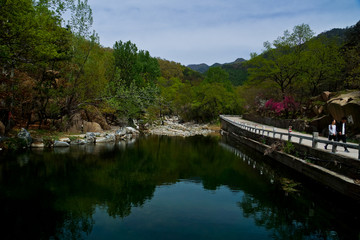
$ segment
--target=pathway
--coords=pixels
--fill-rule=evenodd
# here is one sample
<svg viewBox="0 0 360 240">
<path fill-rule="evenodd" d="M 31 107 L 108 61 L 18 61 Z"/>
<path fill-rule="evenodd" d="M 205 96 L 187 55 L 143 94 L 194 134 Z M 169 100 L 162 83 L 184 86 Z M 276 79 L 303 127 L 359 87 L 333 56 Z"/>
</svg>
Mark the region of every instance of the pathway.
<svg viewBox="0 0 360 240">
<path fill-rule="evenodd" d="M 243 119 L 241 117 L 237 116 L 222 116 L 225 118 L 231 121 L 242 124 L 246 124 L 250 126 L 262 129 L 263 128 L 266 130 L 271 130 L 271 132 L 274 128 L 275 127 L 261 124 Z M 358 159 L 359 154 L 359 150 L 353 149 L 349 149 L 350 153 L 344 152 L 344 148 L 338 145 L 337 149 L 336 154 L 342 155 L 344 156 L 353 158 Z M 323 151 L 327 151 L 331 152 L 332 147 L 333 146 L 329 145 L 327 150 L 324 149 L 325 144 L 323 143 L 317 143 L 317 148 L 325 150 Z M 311 136 L 313 135 L 304 133 L 293 131 L 291 132 L 298 135 L 300 135 L 309 137 L 313 137 Z M 303 145 L 312 146 L 312 141 L 304 139 L 302 142 Z M 275 128 L 277 132 L 288 133 L 288 129 L 279 128 Z M 291 141 L 292 142 L 299 142 L 299 138 L 293 137 L 292 136 Z M 284 136 L 283 134 L 282 139 L 283 140 L 288 140 L 288 136 Z M 325 140 L 329 140 L 327 138 L 323 137 L 319 137 L 319 139 Z M 280 136 L 276 134 L 275 138 L 280 138 Z"/>
</svg>

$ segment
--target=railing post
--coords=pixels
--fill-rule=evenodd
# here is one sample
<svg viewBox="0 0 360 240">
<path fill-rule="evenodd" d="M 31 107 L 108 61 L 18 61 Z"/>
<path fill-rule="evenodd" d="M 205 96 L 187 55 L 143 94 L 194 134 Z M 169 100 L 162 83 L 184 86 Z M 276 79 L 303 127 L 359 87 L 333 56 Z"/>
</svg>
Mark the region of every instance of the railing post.
<svg viewBox="0 0 360 240">
<path fill-rule="evenodd" d="M 336 142 L 333 142 L 332 147 L 332 153 L 336 153 L 337 146 Z"/>
<path fill-rule="evenodd" d="M 359 143 L 358 150 L 358 160 L 360 160 L 360 145 Z"/>
<path fill-rule="evenodd" d="M 265 131 L 265 127 L 263 126 L 262 126 L 262 133 L 263 137 L 265 134 L 264 129 Z"/>
<path fill-rule="evenodd" d="M 299 144 L 303 144 L 302 143 L 303 138 L 301 136 L 299 139 Z"/>
<path fill-rule="evenodd" d="M 276 130 L 276 128 L 273 128 L 273 138 L 275 138 Z"/>
<path fill-rule="evenodd" d="M 292 126 L 289 126 L 288 131 L 288 135 L 289 133 L 288 138 L 289 143 L 291 140 L 291 138 Z"/>
<path fill-rule="evenodd" d="M 312 146 L 313 148 L 317 148 L 318 142 L 317 141 L 319 134 L 318 132 L 313 132 Z"/>
</svg>

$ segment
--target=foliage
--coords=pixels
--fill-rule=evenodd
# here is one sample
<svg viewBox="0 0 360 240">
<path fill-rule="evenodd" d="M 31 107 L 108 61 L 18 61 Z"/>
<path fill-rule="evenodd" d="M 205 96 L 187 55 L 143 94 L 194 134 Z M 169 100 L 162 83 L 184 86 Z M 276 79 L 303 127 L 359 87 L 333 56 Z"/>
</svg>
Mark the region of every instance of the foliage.
<svg viewBox="0 0 360 240">
<path fill-rule="evenodd" d="M 117 41 L 114 45 L 114 50 L 115 66 L 117 70 L 118 78 L 124 81 L 127 86 L 130 86 L 135 80 L 135 84 L 139 86 L 144 86 L 149 83 L 152 84 L 155 82 L 156 78 L 160 76 L 160 70 L 158 62 L 156 58 L 151 57 L 148 51 L 143 50 L 139 51 L 136 45 L 130 41 L 124 43 L 121 41 Z"/>
<path fill-rule="evenodd" d="M 282 151 L 288 154 L 293 154 L 295 151 L 295 147 L 292 142 L 287 141 L 285 145 L 283 145 L 283 147 Z"/>
<path fill-rule="evenodd" d="M 360 88 L 360 54 L 359 56 L 360 48 L 360 21 L 348 30 L 346 37 L 346 43 L 343 48 L 342 51 L 344 55 L 345 63 L 345 88 L 352 88 L 356 89 Z"/>
<path fill-rule="evenodd" d="M 348 88 L 359 88 L 360 84 L 359 31 L 359 23 L 348 29 L 346 38 L 341 38 L 339 31 L 333 34 L 338 38 L 320 37 L 312 38 L 314 34 L 307 24 L 295 26 L 292 31 L 286 31 L 274 41 L 264 43 L 265 50 L 260 55 L 252 54 L 252 58 L 246 63 L 241 60 L 231 64 L 215 65 L 202 74 L 175 62 L 153 57 L 145 50 L 138 50 L 137 46 L 130 41 L 117 41 L 112 48 L 104 48 L 100 44 L 98 35 L 92 29 L 92 11 L 87 0 L 37 0 L 8 0 L 1 2 L 0 13 L 0 108 L 6 115 L 10 113 L 17 123 L 27 122 L 27 126 L 37 122 L 40 129 L 44 123 L 52 122 L 54 127 L 57 120 L 67 121 L 71 115 L 85 105 L 92 105 L 98 108 L 115 122 L 115 115 L 123 119 L 141 118 L 147 115 L 152 119 L 169 114 L 179 115 L 186 121 L 215 121 L 219 114 L 239 114 L 245 111 L 266 111 L 270 116 L 294 117 L 298 110 L 298 105 L 308 102 L 309 98 L 325 90 L 336 91 Z M 6 126 L 11 126 L 7 122 L 1 119 Z M 63 20 L 65 15 L 68 21 Z"/>
<path fill-rule="evenodd" d="M 14 151 L 25 149 L 27 148 L 27 143 L 25 139 L 19 138 L 8 138 L 0 142 L 0 148 L 5 150 Z"/>
<path fill-rule="evenodd" d="M 269 112 L 274 113 L 277 115 L 281 115 L 285 113 L 287 114 L 292 113 L 293 113 L 293 115 L 298 111 L 299 107 L 299 103 L 295 102 L 294 98 L 291 96 L 285 96 L 285 97 L 282 101 L 278 102 L 272 99 L 269 100 L 265 103 L 264 110 L 271 111 Z"/>
<path fill-rule="evenodd" d="M 308 104 L 311 97 L 319 94 L 323 91 L 340 91 L 345 88 L 350 89 L 358 87 L 357 71 L 360 60 L 358 57 L 357 41 L 358 31 L 356 25 L 347 31 L 349 35 L 345 41 L 343 37 L 337 34 L 330 35 L 322 34 L 314 38 L 314 34 L 308 25 L 304 24 L 294 27 L 292 32 L 286 31 L 272 43 L 268 42 L 264 43 L 265 50 L 259 55 L 255 53 L 251 54 L 251 58 L 246 64 L 248 68 L 249 76 L 248 81 L 238 90 L 251 96 L 245 96 L 246 102 L 245 109 L 254 109 L 259 111 L 263 110 L 264 103 L 270 99 L 281 99 L 285 100 L 285 96 L 291 96 L 301 105 Z M 274 113 L 283 113 L 283 108 L 282 104 L 273 100 L 269 100 L 268 104 Z M 287 118 L 290 111 L 285 110 Z M 311 106 L 304 106 L 308 108 Z"/>
<path fill-rule="evenodd" d="M 301 73 L 301 57 L 304 51 L 304 43 L 309 40 L 313 35 L 313 33 L 308 25 L 303 24 L 294 27 L 293 32 L 285 31 L 283 36 L 277 38 L 273 43 L 267 42 L 264 43 L 265 50 L 262 55 L 253 54 L 248 63 L 250 76 L 248 80 L 259 82 L 269 80 L 273 82 L 275 87 L 279 89 L 282 97 L 284 98 L 289 92 L 293 85 L 298 79 L 298 78 Z"/>
<path fill-rule="evenodd" d="M 280 180 L 282 187 L 283 190 L 288 193 L 298 192 L 299 191 L 298 187 L 302 186 L 301 185 L 299 182 L 295 182 L 294 180 L 286 178 L 281 178 Z"/>
<path fill-rule="evenodd" d="M 115 82 L 110 82 L 107 89 L 108 95 L 107 101 L 110 106 L 116 110 L 116 115 L 121 118 L 125 118 L 138 119 L 143 115 L 148 107 L 155 103 L 157 94 L 157 90 L 156 86 L 148 84 L 144 87 L 137 86 L 135 82 L 131 83 L 130 86 L 127 86 L 124 81 L 119 80 Z"/>
</svg>

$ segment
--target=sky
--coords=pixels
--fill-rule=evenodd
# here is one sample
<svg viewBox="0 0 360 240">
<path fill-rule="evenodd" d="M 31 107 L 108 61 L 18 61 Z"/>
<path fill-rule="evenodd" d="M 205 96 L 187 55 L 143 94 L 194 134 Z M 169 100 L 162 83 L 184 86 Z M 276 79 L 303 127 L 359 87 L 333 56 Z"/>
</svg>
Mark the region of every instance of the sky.
<svg viewBox="0 0 360 240">
<path fill-rule="evenodd" d="M 151 56 L 178 62 L 184 65 L 205 63 L 209 65 L 216 63 L 225 63 L 232 62 L 239 58 L 249 59 L 251 52 L 262 53 L 264 41 L 274 41 L 277 37 L 282 36 L 285 30 L 291 31 L 297 25 L 305 23 L 317 34 L 335 28 L 344 28 L 356 24 L 360 19 L 360 0 L 150 0 L 87 0 L 92 9 L 94 21 L 93 28 L 99 35 L 101 45 L 108 47 L 113 47 L 115 41 L 131 41 L 141 50 L 148 50 Z"/>
</svg>

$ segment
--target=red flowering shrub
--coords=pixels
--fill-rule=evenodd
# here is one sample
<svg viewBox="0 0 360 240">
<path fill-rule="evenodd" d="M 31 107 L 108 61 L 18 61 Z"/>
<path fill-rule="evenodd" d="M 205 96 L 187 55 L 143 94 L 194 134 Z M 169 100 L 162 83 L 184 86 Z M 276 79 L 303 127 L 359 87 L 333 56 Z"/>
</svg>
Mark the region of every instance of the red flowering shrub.
<svg viewBox="0 0 360 240">
<path fill-rule="evenodd" d="M 276 102 L 275 100 L 271 99 L 268 100 L 265 104 L 265 110 L 267 110 L 273 112 L 278 115 L 280 115 L 286 112 L 288 113 L 291 112 L 293 113 L 297 111 L 299 107 L 299 103 L 295 102 L 294 98 L 291 96 L 287 96 L 280 102 Z"/>
</svg>

